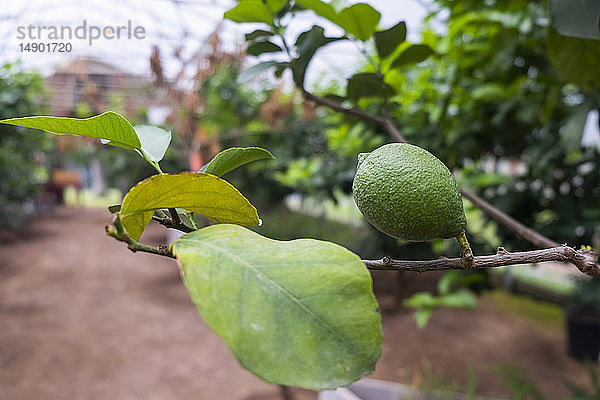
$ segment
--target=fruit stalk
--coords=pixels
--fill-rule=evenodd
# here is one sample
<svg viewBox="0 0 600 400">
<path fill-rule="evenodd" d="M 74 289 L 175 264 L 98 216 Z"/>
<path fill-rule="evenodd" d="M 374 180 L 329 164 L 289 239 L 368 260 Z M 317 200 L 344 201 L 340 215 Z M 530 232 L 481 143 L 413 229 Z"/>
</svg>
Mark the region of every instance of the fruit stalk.
<svg viewBox="0 0 600 400">
<path fill-rule="evenodd" d="M 456 236 L 456 237 L 461 248 L 461 262 L 464 268 L 468 268 L 472 267 L 474 259 L 473 253 L 465 233 L 465 230 L 462 230 L 460 234 Z"/>
</svg>

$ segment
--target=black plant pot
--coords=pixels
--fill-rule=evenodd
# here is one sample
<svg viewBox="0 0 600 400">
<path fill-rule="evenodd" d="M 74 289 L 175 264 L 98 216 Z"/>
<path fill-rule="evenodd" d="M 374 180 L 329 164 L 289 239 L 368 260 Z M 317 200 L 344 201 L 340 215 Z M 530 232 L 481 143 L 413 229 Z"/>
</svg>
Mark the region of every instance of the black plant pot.
<svg viewBox="0 0 600 400">
<path fill-rule="evenodd" d="M 596 307 L 582 306 L 572 307 L 566 309 L 567 330 L 568 352 L 570 356 L 579 360 L 589 360 L 597 363 L 600 362 L 600 309 Z"/>
</svg>

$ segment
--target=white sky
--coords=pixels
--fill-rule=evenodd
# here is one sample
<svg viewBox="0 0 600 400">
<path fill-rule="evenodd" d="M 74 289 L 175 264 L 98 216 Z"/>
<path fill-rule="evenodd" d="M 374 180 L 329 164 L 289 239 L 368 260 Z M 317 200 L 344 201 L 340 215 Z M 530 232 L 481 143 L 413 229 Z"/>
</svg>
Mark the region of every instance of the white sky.
<svg viewBox="0 0 600 400">
<path fill-rule="evenodd" d="M 168 62 L 173 49 L 183 44 L 186 53 L 192 53 L 200 47 L 206 38 L 222 20 L 222 13 L 236 4 L 230 0 L 23 0 L 0 0 L 0 63 L 11 62 L 20 59 L 27 68 L 37 69 L 47 75 L 59 64 L 64 63 L 77 56 L 92 56 L 133 73 L 149 74 L 149 56 L 152 45 L 158 44 L 167 62 L 167 74 L 175 72 L 176 65 Z M 129 19 L 133 26 L 144 26 L 147 38 L 140 40 L 116 40 L 98 39 L 90 46 L 87 40 L 74 39 L 69 41 L 73 47 L 72 53 L 29 53 L 20 51 L 19 45 L 31 41 L 17 38 L 18 26 L 69 26 L 76 29 L 85 19 L 88 25 L 107 26 L 127 25 Z M 343 78 L 355 70 L 361 61 L 356 47 L 350 43 L 333 44 L 319 53 L 310 67 L 309 84 L 325 71 L 333 78 Z M 401 20 L 407 20 L 409 39 L 418 41 L 420 23 L 426 11 L 418 0 L 365 0 L 382 13 L 381 26 L 386 28 Z M 225 20 L 222 31 L 222 37 L 225 42 L 232 45 L 241 41 L 245 32 L 250 32 L 255 26 L 251 24 L 237 24 Z M 290 29 L 292 33 L 306 30 L 314 23 L 324 23 L 315 16 L 308 13 L 293 24 Z M 328 34 L 337 34 L 335 27 L 328 26 Z M 256 62 L 251 56 L 248 64 Z"/>
</svg>

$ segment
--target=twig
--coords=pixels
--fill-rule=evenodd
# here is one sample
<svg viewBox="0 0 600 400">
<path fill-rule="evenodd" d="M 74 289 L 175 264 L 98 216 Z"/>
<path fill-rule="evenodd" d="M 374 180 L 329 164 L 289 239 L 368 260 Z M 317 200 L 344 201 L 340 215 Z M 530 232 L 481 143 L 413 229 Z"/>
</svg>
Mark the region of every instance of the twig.
<svg viewBox="0 0 600 400">
<path fill-rule="evenodd" d="M 348 108 L 343 106 L 337 102 L 323 97 L 317 96 L 303 89 L 303 95 L 306 99 L 327 107 L 335 111 L 341 112 L 345 114 L 352 115 L 369 122 L 380 125 L 384 125 L 385 119 L 368 113 L 357 107 L 353 108 Z"/>
<path fill-rule="evenodd" d="M 282 400 L 293 400 L 294 398 L 292 394 L 291 389 L 289 386 L 282 385 L 278 385 L 280 392 Z"/>
<path fill-rule="evenodd" d="M 495 221 L 503 225 L 513 232 L 536 246 L 541 248 L 558 246 L 558 243 L 527 227 L 473 193 L 461 188 L 462 195 L 469 200 Z M 318 104 L 339 112 L 354 116 L 366 121 L 376 124 L 384 128 L 397 142 L 409 143 L 402 135 L 393 122 L 391 118 L 374 116 L 359 108 L 347 108 L 336 102 L 329 99 L 318 96 L 303 90 L 304 97 Z"/>
<path fill-rule="evenodd" d="M 598 264 L 598 255 L 593 250 L 587 249 L 576 250 L 565 245 L 545 249 L 511 253 L 500 247 L 495 255 L 476 256 L 472 258 L 472 262 L 466 264 L 463 258 L 441 258 L 434 260 L 395 260 L 386 256 L 379 260 L 361 260 L 371 270 L 415 271 L 420 272 L 453 269 L 466 269 L 491 268 L 512 265 L 537 263 L 548 261 L 554 261 L 569 262 L 575 265 L 581 272 L 594 277 L 600 277 L 600 268 Z M 133 252 L 139 251 L 175 258 L 168 246 L 153 247 L 142 243 L 130 237 L 124 230 L 118 214 L 113 223 L 114 227 L 109 225 L 105 227 L 107 235 L 126 243 L 128 248 Z"/>
<path fill-rule="evenodd" d="M 589 249 L 576 250 L 566 245 L 544 249 L 521 252 L 509 252 L 502 248 L 498 248 L 498 252 L 494 255 L 474 256 L 472 267 L 465 266 L 461 258 L 441 258 L 433 260 L 396 260 L 386 257 L 379 260 L 362 260 L 370 270 L 382 270 L 413 271 L 420 272 L 453 269 L 467 269 L 490 268 L 522 264 L 538 263 L 548 261 L 568 262 L 573 264 L 582 272 L 593 277 L 600 277 L 600 269 L 598 265 L 598 254 Z"/>
<path fill-rule="evenodd" d="M 113 223 L 114 227 L 106 224 L 105 228 L 107 235 L 112 237 L 127 244 L 128 249 L 134 252 L 140 251 L 155 254 L 172 258 L 176 258 L 170 250 L 168 246 L 160 245 L 162 246 L 155 247 L 144 244 L 130 237 L 123 229 L 119 216 L 117 216 Z"/>
</svg>

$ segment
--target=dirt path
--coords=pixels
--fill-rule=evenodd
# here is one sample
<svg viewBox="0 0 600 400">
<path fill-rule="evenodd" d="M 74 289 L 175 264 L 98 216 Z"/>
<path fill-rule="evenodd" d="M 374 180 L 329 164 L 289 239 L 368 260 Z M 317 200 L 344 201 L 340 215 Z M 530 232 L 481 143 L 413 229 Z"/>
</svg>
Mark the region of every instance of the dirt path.
<svg viewBox="0 0 600 400">
<path fill-rule="evenodd" d="M 62 208 L 50 217 L 43 217 L 32 225 L 26 238 L 0 244 L 0 399 L 115 399 L 279 399 L 278 387 L 265 383 L 240 367 L 225 345 L 204 323 L 191 303 L 180 280 L 174 261 L 146 254 L 132 254 L 122 244 L 105 237 L 102 227 L 111 219 L 104 210 L 84 209 L 69 210 Z M 450 376 L 464 388 L 468 365 L 473 366 L 477 376 L 478 392 L 485 395 L 506 397 L 506 390 L 497 374 L 488 369 L 490 365 L 499 363 L 523 366 L 550 398 L 563 398 L 566 392 L 562 381 L 566 377 L 579 382 L 586 382 L 582 366 L 566 357 L 562 335 L 547 332 L 494 310 L 490 305 L 483 303 L 477 312 L 439 310 L 426 330 L 417 330 L 409 314 L 384 315 L 384 354 L 373 377 L 423 385 L 424 379 L 431 379 L 423 365 L 430 363 L 435 374 L 443 373 L 441 379 Z M 296 400 L 315 399 L 315 392 L 295 389 Z M 159 243 L 162 239 L 160 231 L 153 229 L 144 240 Z"/>
</svg>

